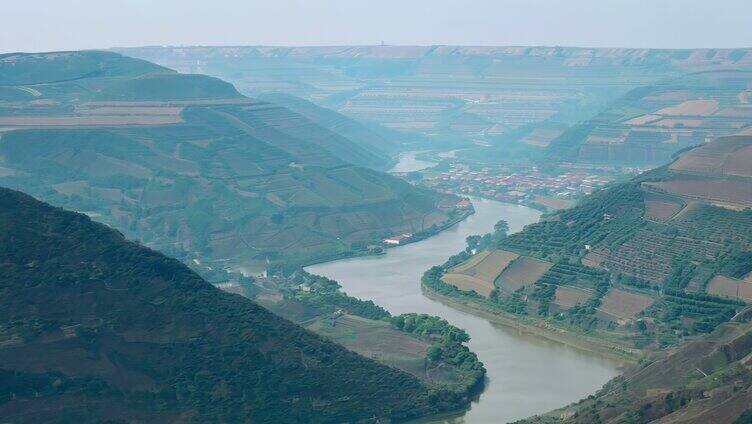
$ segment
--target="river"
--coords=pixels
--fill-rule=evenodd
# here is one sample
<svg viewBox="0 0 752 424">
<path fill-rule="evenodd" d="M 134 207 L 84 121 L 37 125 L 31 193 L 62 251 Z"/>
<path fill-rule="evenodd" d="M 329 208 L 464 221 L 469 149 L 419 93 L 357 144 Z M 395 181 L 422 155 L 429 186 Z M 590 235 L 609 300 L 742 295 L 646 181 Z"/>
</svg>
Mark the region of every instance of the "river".
<svg viewBox="0 0 752 424">
<path fill-rule="evenodd" d="M 538 221 L 540 212 L 526 207 L 481 199 L 473 199 L 476 213 L 460 223 L 426 240 L 390 249 L 382 256 L 352 258 L 314 265 L 307 268 L 309 272 L 329 277 L 339 282 L 346 293 L 360 299 L 371 300 L 395 314 L 414 312 L 440 316 L 456 326 L 465 329 L 471 337 L 469 346 L 486 366 L 488 373 L 488 381 L 485 389 L 467 412 L 461 416 L 431 421 L 437 423 L 504 423 L 548 411 L 586 397 L 619 373 L 617 362 L 509 328 L 494 324 L 485 319 L 455 309 L 425 296 L 421 291 L 420 278 L 424 271 L 463 249 L 467 235 L 489 233 L 497 221 L 503 219 L 507 221 L 512 232 L 519 231 L 523 226 Z"/>
</svg>

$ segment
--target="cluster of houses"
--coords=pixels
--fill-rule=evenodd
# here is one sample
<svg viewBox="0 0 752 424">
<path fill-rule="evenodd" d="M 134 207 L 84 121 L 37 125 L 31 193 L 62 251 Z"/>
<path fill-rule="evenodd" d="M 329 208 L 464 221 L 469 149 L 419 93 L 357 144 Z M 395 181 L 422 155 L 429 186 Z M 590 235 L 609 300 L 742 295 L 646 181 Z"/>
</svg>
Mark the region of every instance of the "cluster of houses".
<svg viewBox="0 0 752 424">
<path fill-rule="evenodd" d="M 387 238 L 383 240 L 384 245 L 385 244 L 392 245 L 398 245 L 402 244 L 408 240 L 409 239 L 413 237 L 413 233 L 405 233 L 398 235 Z"/>
<path fill-rule="evenodd" d="M 486 197 L 509 201 L 520 201 L 540 194 L 565 199 L 573 199 L 592 193 L 594 189 L 605 185 L 614 179 L 608 176 L 577 171 L 569 172 L 554 176 L 542 173 L 536 166 L 516 172 L 512 172 L 507 168 L 502 167 L 498 168 L 485 167 L 480 169 L 470 169 L 467 165 L 457 164 L 452 164 L 448 170 L 437 175 L 428 177 L 424 181 L 427 185 L 440 190 Z"/>
</svg>

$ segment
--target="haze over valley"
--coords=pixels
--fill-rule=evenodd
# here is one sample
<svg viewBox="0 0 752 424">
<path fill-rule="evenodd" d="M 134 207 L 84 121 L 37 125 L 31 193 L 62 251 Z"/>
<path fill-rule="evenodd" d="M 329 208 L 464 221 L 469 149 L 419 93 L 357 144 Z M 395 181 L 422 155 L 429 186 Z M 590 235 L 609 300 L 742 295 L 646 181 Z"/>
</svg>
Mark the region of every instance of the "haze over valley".
<svg viewBox="0 0 752 424">
<path fill-rule="evenodd" d="M 463 8 L 445 1 L 412 3 L 319 1 L 187 2 L 164 18 L 164 4 L 146 5 L 139 1 L 127 5 L 8 5 L 9 31 L 28 35 L 0 45 L 0 133 L 0 416 L 3 422 L 446 423 L 615 424 L 638 423 L 752 423 L 752 35 L 738 20 L 752 12 L 748 4 L 734 0 L 716 8 L 691 0 L 679 7 L 669 2 L 616 1 L 607 8 L 591 0 L 558 3 L 479 0 Z M 57 37 L 28 34 L 24 18 L 35 12 Z M 140 31 L 122 32 L 123 22 L 138 14 Z"/>
</svg>

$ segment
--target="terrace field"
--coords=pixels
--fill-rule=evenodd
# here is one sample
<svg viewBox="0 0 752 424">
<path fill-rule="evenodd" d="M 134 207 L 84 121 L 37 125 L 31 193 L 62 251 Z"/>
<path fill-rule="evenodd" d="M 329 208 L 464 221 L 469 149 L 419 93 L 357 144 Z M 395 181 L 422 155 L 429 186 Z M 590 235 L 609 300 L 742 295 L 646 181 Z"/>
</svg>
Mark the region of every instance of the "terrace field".
<svg viewBox="0 0 752 424">
<path fill-rule="evenodd" d="M 462 159 L 487 163 L 553 159 L 560 161 L 640 165 L 665 163 L 674 152 L 716 136 L 744 131 L 752 119 L 748 91 L 749 75 L 742 72 L 752 70 L 752 54 L 749 49 L 705 49 L 683 50 L 605 49 L 550 47 L 370 46 L 270 48 L 272 47 L 154 47 L 118 50 L 186 72 L 207 73 L 233 82 L 242 92 L 252 95 L 281 92 L 303 98 L 380 128 L 393 136 L 396 143 L 424 149 L 465 148 L 459 155 Z"/>
<path fill-rule="evenodd" d="M 642 174 L 630 181 L 598 191 L 572 208 L 548 214 L 541 222 L 527 226 L 520 232 L 499 238 L 490 248 L 506 250 L 520 255 L 496 279 L 497 295 L 490 292 L 487 299 L 454 290 L 434 275 L 449 276 L 452 268 L 429 271 L 424 279 L 426 286 L 442 293 L 473 301 L 491 310 L 538 318 L 565 331 L 584 332 L 602 339 L 636 348 L 660 348 L 677 344 L 685 337 L 710 331 L 736 314 L 750 301 L 748 277 L 752 271 L 752 211 L 743 203 L 752 184 L 752 178 L 741 176 L 740 168 L 726 166 L 737 151 L 745 152 L 752 143 L 752 136 L 722 137 L 680 155 L 674 163 Z M 465 264 L 474 264 L 488 256 L 487 251 L 466 259 Z M 694 192 L 681 191 L 676 187 L 692 187 Z M 699 189 L 711 185 L 716 188 L 703 191 Z M 716 183 L 722 179 L 727 185 Z"/>
<path fill-rule="evenodd" d="M 708 283 L 707 292 L 714 295 L 733 298 L 738 298 L 748 302 L 752 302 L 752 279 L 747 278 L 743 279 L 738 279 L 721 276 L 720 275 L 712 278 Z"/>
<path fill-rule="evenodd" d="M 553 264 L 530 257 L 521 256 L 505 269 L 503 273 L 499 276 L 499 287 L 503 290 L 509 292 L 513 292 L 522 288 L 526 288 L 534 283 L 546 273 Z"/>
<path fill-rule="evenodd" d="M 485 251 L 473 256 L 471 259 L 454 267 L 443 277 L 443 281 L 454 286 L 463 291 L 474 291 L 479 294 L 488 297 L 495 288 L 495 283 L 502 273 L 511 263 L 516 262 L 519 255 L 502 250 L 494 250 L 492 251 Z"/>
<path fill-rule="evenodd" d="M 641 165 L 659 165 L 670 161 L 673 154 L 694 145 L 698 145 L 718 137 L 744 133 L 752 127 L 752 109 L 743 95 L 752 81 L 752 72 L 748 64 L 725 70 L 698 72 L 665 79 L 652 84 L 632 90 L 593 117 L 580 124 L 569 133 L 551 142 L 551 157 L 562 156 L 567 160 L 591 163 L 628 164 Z M 750 162 L 740 158 L 737 163 L 743 167 Z M 686 155 L 684 160 L 694 160 Z"/>
<path fill-rule="evenodd" d="M 606 314 L 611 317 L 619 319 L 628 319 L 633 318 L 638 314 L 654 303 L 654 299 L 650 296 L 614 288 L 607 292 L 598 308 L 598 311 Z"/>
<path fill-rule="evenodd" d="M 208 76 L 180 74 L 147 62 L 107 52 L 72 52 L 51 54 L 13 54 L 0 56 L 0 73 L 8 84 L 0 92 L 0 126 L 6 125 L 0 144 L 1 184 L 20 188 L 55 204 L 88 213 L 149 246 L 182 258 L 197 257 L 239 264 L 264 261 L 302 263 L 368 252 L 367 245 L 401 232 L 428 233 L 464 215 L 453 206 L 457 198 L 417 188 L 404 181 L 379 172 L 391 164 L 387 143 L 375 133 L 368 136 L 368 130 L 332 112 L 287 100 L 313 118 L 325 122 L 328 128 L 288 108 L 240 95 L 231 84 Z M 58 67 L 65 67 L 75 81 L 55 79 L 51 76 Z M 10 91 L 16 87 L 34 90 L 14 90 L 30 95 L 21 99 Z M 332 131 L 341 127 L 352 139 Z"/>
</svg>

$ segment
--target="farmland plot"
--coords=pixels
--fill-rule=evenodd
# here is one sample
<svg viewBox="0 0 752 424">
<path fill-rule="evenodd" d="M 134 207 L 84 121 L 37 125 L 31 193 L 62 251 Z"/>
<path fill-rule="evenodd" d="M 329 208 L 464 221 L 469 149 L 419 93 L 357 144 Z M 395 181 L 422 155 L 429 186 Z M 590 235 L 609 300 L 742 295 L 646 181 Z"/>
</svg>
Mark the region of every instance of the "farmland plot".
<svg viewBox="0 0 752 424">
<path fill-rule="evenodd" d="M 506 268 L 503 273 L 499 276 L 499 287 L 506 291 L 513 292 L 522 287 L 530 286 L 543 276 L 553 264 L 548 262 L 524 256 L 521 256 Z"/>
<path fill-rule="evenodd" d="M 497 278 L 508 266 L 513 261 L 518 258 L 518 254 L 502 250 L 495 250 L 482 252 L 463 263 L 451 269 L 449 273 L 442 278 L 445 283 L 453 285 L 463 291 L 473 291 L 487 297 L 494 288 L 494 283 Z"/>
<path fill-rule="evenodd" d="M 553 303 L 561 308 L 566 310 L 571 308 L 577 304 L 581 304 L 587 301 L 592 296 L 592 292 L 575 287 L 565 286 L 561 286 L 556 289 Z"/>
<path fill-rule="evenodd" d="M 604 298 L 598 310 L 607 315 L 619 319 L 625 319 L 632 318 L 645 309 L 654 303 L 654 299 L 647 295 L 630 292 L 612 287 L 608 292 Z"/>
<path fill-rule="evenodd" d="M 739 298 L 746 301 L 752 301 L 752 281 L 748 280 L 740 280 L 719 275 L 712 278 L 708 284 L 707 291 L 710 294 L 727 297 Z"/>
</svg>

